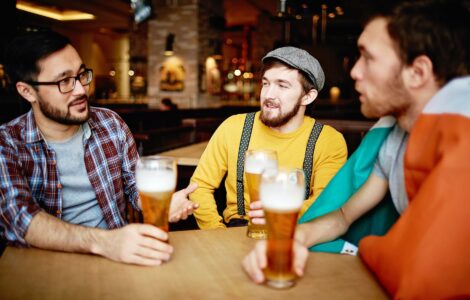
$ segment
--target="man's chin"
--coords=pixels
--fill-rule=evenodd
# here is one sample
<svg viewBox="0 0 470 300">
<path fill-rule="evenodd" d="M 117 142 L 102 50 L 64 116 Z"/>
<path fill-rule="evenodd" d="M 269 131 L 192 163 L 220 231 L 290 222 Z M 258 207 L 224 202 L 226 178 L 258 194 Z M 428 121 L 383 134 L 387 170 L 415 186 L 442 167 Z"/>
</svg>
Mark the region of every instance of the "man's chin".
<svg viewBox="0 0 470 300">
<path fill-rule="evenodd" d="M 376 111 L 372 110 L 369 108 L 363 105 L 361 105 L 361 113 L 367 118 L 379 118 L 383 115 L 381 115 Z"/>
<path fill-rule="evenodd" d="M 71 125 L 80 125 L 88 121 L 89 117 L 89 110 L 85 110 L 84 112 L 80 113 L 71 114 L 65 119 L 63 123 Z"/>
<path fill-rule="evenodd" d="M 89 105 L 86 105 L 85 107 L 77 109 L 71 108 L 69 108 L 69 111 L 70 119 L 84 122 L 88 120 L 90 112 L 89 111 Z"/>
</svg>

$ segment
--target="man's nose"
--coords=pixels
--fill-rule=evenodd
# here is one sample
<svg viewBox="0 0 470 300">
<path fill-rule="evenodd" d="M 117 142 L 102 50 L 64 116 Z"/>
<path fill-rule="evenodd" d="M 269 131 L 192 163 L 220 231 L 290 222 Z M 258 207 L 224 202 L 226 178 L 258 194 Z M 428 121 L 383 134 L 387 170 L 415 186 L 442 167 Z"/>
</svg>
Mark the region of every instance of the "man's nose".
<svg viewBox="0 0 470 300">
<path fill-rule="evenodd" d="M 360 59 L 357 61 L 356 62 L 351 70 L 350 75 L 351 76 L 353 80 L 358 80 L 362 79 L 361 63 L 361 59 Z"/>
<path fill-rule="evenodd" d="M 264 88 L 265 92 L 264 94 L 265 98 L 272 99 L 276 97 L 277 91 L 277 87 L 276 89 L 275 85 L 270 85 Z"/>
<path fill-rule="evenodd" d="M 83 85 L 82 84 L 79 80 L 76 80 L 75 85 L 73 90 L 73 94 L 77 95 L 78 94 L 85 94 L 86 92 L 85 86 Z"/>
</svg>

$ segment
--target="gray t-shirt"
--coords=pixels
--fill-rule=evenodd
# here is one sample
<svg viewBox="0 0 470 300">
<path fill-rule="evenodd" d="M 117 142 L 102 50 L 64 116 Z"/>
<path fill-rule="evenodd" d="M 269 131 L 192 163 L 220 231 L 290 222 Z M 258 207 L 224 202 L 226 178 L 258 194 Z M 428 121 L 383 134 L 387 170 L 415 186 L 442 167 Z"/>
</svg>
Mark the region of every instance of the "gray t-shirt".
<svg viewBox="0 0 470 300">
<path fill-rule="evenodd" d="M 408 133 L 402 129 L 399 125 L 395 125 L 387 138 L 384 142 L 380 150 L 374 166 L 373 172 L 375 175 L 388 181 L 390 193 L 395 207 L 401 215 L 408 205 L 408 198 L 406 192 L 404 178 L 404 155 L 408 139 Z"/>
<path fill-rule="evenodd" d="M 84 161 L 84 151 L 83 140 L 84 132 L 81 126 L 79 130 L 70 140 L 59 142 L 47 142 L 50 147 L 55 151 L 56 155 L 57 165 L 60 176 L 60 182 L 62 186 L 62 210 L 63 214 L 62 219 L 67 222 L 84 226 L 91 227 L 108 228 L 101 209 L 96 198 L 96 195 L 88 177 Z"/>
</svg>

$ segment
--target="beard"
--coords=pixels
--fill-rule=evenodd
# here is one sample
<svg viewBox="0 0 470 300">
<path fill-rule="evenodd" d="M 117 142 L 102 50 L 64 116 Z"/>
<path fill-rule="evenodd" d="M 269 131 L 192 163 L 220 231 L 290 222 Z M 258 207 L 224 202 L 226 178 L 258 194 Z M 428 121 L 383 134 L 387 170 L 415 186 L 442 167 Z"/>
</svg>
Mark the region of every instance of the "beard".
<svg viewBox="0 0 470 300">
<path fill-rule="evenodd" d="M 402 79 L 397 72 L 383 87 L 382 91 L 387 91 L 382 93 L 382 94 L 380 104 L 368 101 L 361 103 L 361 111 L 364 116 L 370 118 L 377 118 L 388 115 L 391 115 L 398 119 L 402 115 L 409 109 L 411 100 L 411 95 L 406 89 Z"/>
<path fill-rule="evenodd" d="M 279 109 L 279 115 L 275 116 L 270 117 L 269 115 L 273 112 L 266 112 L 264 108 L 264 103 L 261 108 L 260 119 L 263 124 L 269 127 L 276 128 L 280 127 L 286 124 L 295 116 L 296 116 L 299 111 L 302 97 L 299 97 L 299 98 L 295 105 L 291 110 L 284 113 L 283 112 L 280 106 L 278 109 Z M 265 102 L 273 102 L 270 100 L 265 100 Z"/>
<path fill-rule="evenodd" d="M 38 99 L 39 106 L 41 111 L 43 115 L 52 120 L 58 123 L 65 125 L 81 125 L 89 119 L 89 109 L 88 96 L 84 95 L 74 100 L 74 101 L 79 100 L 86 100 L 86 115 L 81 117 L 76 117 L 72 116 L 70 110 L 70 106 L 72 105 L 73 101 L 69 104 L 66 111 L 62 111 L 59 109 L 50 105 L 51 104 L 41 98 Z"/>
</svg>

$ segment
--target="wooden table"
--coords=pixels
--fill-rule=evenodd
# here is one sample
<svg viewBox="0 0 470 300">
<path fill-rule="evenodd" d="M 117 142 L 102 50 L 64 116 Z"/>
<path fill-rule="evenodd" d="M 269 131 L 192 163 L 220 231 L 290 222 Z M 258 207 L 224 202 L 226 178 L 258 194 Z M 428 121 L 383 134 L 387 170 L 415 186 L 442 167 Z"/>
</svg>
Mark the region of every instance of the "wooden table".
<svg viewBox="0 0 470 300">
<path fill-rule="evenodd" d="M 167 151 L 156 154 L 159 156 L 171 157 L 177 159 L 177 164 L 181 166 L 197 166 L 198 162 L 208 143 L 208 141 L 204 141 L 199 143 Z"/>
<path fill-rule="evenodd" d="M 145 267 L 116 263 L 101 257 L 83 254 L 73 254 L 33 249 L 20 249 L 8 247 L 0 260 L 0 299 L 175 299 L 301 299 L 306 296 L 310 299 L 386 299 L 386 295 L 358 257 L 318 253 L 310 253 L 306 274 L 293 288 L 286 290 L 275 290 L 263 285 L 257 285 L 251 282 L 241 267 L 241 260 L 253 246 L 254 240 L 245 237 L 246 228 L 170 232 L 170 242 L 175 248 L 175 253 L 170 262 L 158 267 Z"/>
</svg>

